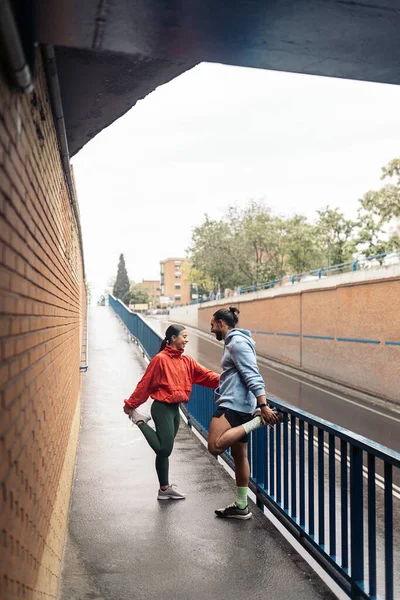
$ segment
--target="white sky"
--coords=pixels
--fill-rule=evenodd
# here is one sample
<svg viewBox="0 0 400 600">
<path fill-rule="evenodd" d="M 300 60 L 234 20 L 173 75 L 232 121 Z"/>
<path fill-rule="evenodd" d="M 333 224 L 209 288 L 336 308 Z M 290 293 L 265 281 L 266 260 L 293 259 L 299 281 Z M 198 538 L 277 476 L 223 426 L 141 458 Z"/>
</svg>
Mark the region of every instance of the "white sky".
<svg viewBox="0 0 400 600">
<path fill-rule="evenodd" d="M 83 148 L 73 161 L 82 222 L 87 279 L 93 285 L 94 301 L 103 292 L 110 277 L 116 275 L 119 254 L 124 252 L 129 278 L 136 281 L 159 278 L 159 261 L 171 256 L 184 256 L 191 239 L 191 230 L 202 222 L 204 213 L 218 219 L 226 207 L 233 203 L 244 204 L 250 199 L 263 199 L 275 212 L 287 215 L 300 211 L 313 220 L 316 210 L 328 204 L 333 208 L 338 207 L 350 218 L 356 215 L 357 201 L 368 189 L 381 187 L 380 169 L 393 158 L 400 156 L 400 86 L 393 86 L 292 74 L 203 63 L 153 92 Z"/>
</svg>

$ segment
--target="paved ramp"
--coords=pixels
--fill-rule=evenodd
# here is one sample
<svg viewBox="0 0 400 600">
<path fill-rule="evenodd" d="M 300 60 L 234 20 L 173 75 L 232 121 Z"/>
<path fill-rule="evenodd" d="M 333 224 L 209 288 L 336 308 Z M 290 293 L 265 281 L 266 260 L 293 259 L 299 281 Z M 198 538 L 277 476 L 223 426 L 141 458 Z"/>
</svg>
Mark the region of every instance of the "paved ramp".
<svg viewBox="0 0 400 600">
<path fill-rule="evenodd" d="M 122 411 L 123 398 L 129 396 L 146 365 L 109 307 L 94 307 L 90 315 L 89 332 L 89 371 L 84 375 L 82 422 L 60 596 L 62 600 L 272 600 L 294 599 L 299 600 L 332 599 L 332 595 L 304 561 L 281 536 L 253 504 L 254 518 L 248 521 L 224 521 L 214 517 L 214 509 L 234 500 L 234 481 L 182 422 L 171 461 L 171 480 L 187 493 L 187 500 L 161 503 L 156 500 L 157 484 L 153 453 L 137 428 L 130 423 Z"/>
</svg>

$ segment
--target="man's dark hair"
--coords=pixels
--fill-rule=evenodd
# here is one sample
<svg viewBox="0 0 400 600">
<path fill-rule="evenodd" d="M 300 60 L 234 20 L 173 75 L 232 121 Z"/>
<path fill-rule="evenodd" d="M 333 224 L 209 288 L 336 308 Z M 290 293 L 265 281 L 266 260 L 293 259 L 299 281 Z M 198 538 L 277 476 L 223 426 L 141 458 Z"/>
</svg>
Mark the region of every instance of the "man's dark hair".
<svg viewBox="0 0 400 600">
<path fill-rule="evenodd" d="M 230 328 L 235 328 L 238 322 L 239 318 L 240 311 L 235 307 L 231 307 L 228 309 L 220 309 L 213 314 L 214 320 L 221 320 L 225 322 Z"/>
</svg>

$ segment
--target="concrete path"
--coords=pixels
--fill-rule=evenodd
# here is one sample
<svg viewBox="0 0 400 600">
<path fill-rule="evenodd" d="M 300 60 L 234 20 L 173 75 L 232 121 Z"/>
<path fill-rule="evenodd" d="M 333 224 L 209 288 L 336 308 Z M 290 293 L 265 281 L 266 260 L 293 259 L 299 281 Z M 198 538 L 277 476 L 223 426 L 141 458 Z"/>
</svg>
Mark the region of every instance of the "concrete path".
<svg viewBox="0 0 400 600">
<path fill-rule="evenodd" d="M 144 362 L 111 309 L 107 307 L 93 307 L 91 313 L 89 327 L 89 370 L 84 377 L 82 421 L 60 596 L 61 600 L 268 600 L 294 599 L 299 600 L 332 599 L 333 595 L 256 507 L 252 504 L 253 519 L 246 521 L 224 521 L 214 517 L 214 509 L 234 500 L 234 481 L 182 422 L 171 460 L 171 479 L 188 495 L 186 500 L 174 502 L 157 502 L 156 495 L 158 486 L 154 466 L 154 454 L 138 430 L 122 412 L 123 399 L 131 394 L 145 367 Z"/>
</svg>

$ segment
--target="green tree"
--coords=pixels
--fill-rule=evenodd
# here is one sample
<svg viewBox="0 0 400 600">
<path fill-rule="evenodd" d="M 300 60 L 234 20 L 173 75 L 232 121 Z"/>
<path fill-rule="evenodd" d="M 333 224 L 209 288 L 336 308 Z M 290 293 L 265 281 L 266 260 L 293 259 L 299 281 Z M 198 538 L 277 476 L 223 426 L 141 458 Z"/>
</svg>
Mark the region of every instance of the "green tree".
<svg viewBox="0 0 400 600">
<path fill-rule="evenodd" d="M 354 231 L 357 223 L 349 219 L 346 219 L 344 215 L 338 208 L 334 209 L 327 206 L 325 208 L 317 211 L 319 218 L 316 224 L 316 232 L 319 239 L 323 260 L 323 265 L 330 266 L 344 263 L 351 260 L 355 250 Z"/>
<path fill-rule="evenodd" d="M 285 221 L 286 232 L 285 243 L 286 265 L 290 269 L 293 274 L 299 274 L 312 269 L 316 268 L 321 265 L 322 255 L 318 242 L 318 236 L 316 227 L 310 223 L 304 215 L 296 214 Z"/>
<path fill-rule="evenodd" d="M 387 166 L 382 168 L 381 180 L 393 180 L 379 190 L 375 191 L 368 191 L 360 202 L 363 210 L 371 213 L 377 217 L 383 223 L 388 223 L 396 218 L 400 218 L 400 159 L 393 159 Z"/>
<path fill-rule="evenodd" d="M 272 214 L 272 210 L 262 202 L 252 200 L 242 209 L 235 205 L 230 205 L 220 221 L 211 220 L 206 214 L 203 224 L 193 230 L 191 247 L 187 250 L 198 281 L 193 283 L 204 282 L 204 289 L 212 285 L 212 291 L 217 292 L 228 288 L 233 289 L 239 286 L 246 286 L 281 277 L 284 273 L 285 265 L 285 245 L 286 229 L 285 220 Z"/>
<path fill-rule="evenodd" d="M 250 285 L 278 278 L 282 275 L 284 264 L 284 240 L 285 234 L 284 221 L 279 217 L 273 215 L 271 209 L 261 201 L 250 201 L 244 209 L 240 210 L 236 207 L 229 207 L 226 217 L 233 231 L 233 238 L 238 271 L 242 285 Z"/>
<path fill-rule="evenodd" d="M 122 253 L 119 258 L 118 268 L 117 275 L 113 289 L 113 295 L 117 298 L 125 301 L 124 298 L 130 288 L 130 284 L 128 275 L 125 263 L 124 255 Z"/>
<path fill-rule="evenodd" d="M 194 269 L 198 270 L 202 279 L 210 279 L 212 287 L 212 291 L 216 293 L 227 288 L 233 288 L 239 285 L 237 262 L 231 229 L 226 222 L 212 220 L 205 214 L 205 219 L 202 225 L 195 228 L 192 235 L 192 244 L 188 251 L 188 255 Z"/>
<path fill-rule="evenodd" d="M 190 261 L 187 261 L 182 267 L 183 280 L 191 285 L 196 291 L 199 295 L 209 294 L 213 289 L 213 284 L 210 278 L 198 269 L 194 267 Z"/>
<path fill-rule="evenodd" d="M 358 229 L 357 248 L 368 256 L 379 254 L 400 248 L 400 240 L 399 229 L 396 225 L 400 218 L 400 159 L 393 159 L 387 166 L 382 168 L 381 180 L 391 180 L 379 190 L 369 190 L 360 201 L 358 216 Z M 389 232 L 392 227 L 393 231 Z"/>
<path fill-rule="evenodd" d="M 129 295 L 127 303 L 138 304 L 148 304 L 150 299 L 149 300 L 149 295 L 148 290 L 144 289 L 138 284 L 133 283 L 131 286 L 127 296 Z"/>
</svg>

